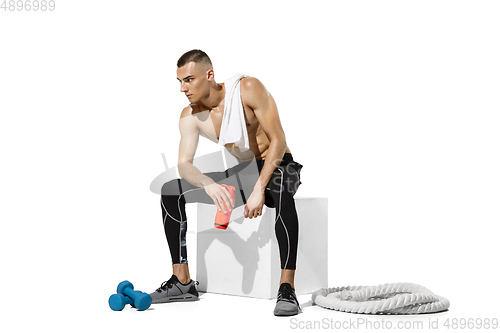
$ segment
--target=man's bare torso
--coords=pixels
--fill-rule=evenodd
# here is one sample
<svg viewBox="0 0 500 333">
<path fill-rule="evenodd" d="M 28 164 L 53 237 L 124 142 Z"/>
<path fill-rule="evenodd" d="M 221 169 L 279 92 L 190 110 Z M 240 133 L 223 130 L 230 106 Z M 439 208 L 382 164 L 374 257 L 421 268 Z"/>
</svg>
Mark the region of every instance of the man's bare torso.
<svg viewBox="0 0 500 333">
<path fill-rule="evenodd" d="M 225 147 L 239 162 L 250 160 L 254 158 L 258 160 L 265 159 L 270 145 L 270 141 L 260 125 L 258 120 L 254 112 L 245 102 L 242 97 L 243 102 L 245 122 L 246 122 L 250 149 L 249 151 L 241 152 L 239 148 L 235 147 L 235 143 L 226 144 Z M 216 143 L 219 141 L 221 127 L 224 110 L 225 100 L 223 99 L 219 105 L 212 109 L 202 109 L 198 104 L 190 104 L 189 116 L 194 118 L 201 135 L 202 136 Z M 292 153 L 287 146 L 285 153 Z M 222 87 L 225 84 L 221 83 Z M 246 79 L 244 77 L 242 81 Z"/>
</svg>

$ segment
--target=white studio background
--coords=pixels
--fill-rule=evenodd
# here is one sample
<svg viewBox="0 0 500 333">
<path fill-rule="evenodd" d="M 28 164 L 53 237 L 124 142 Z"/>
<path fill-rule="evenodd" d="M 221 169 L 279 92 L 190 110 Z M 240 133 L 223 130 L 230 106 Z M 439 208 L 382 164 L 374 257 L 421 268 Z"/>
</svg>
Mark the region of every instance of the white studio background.
<svg viewBox="0 0 500 333">
<path fill-rule="evenodd" d="M 218 83 L 239 71 L 259 78 L 275 98 L 293 157 L 304 166 L 299 196 L 329 197 L 329 286 L 380 284 L 390 282 L 416 282 L 450 299 L 456 316 L 486 317 L 498 312 L 497 263 L 500 186 L 500 105 L 498 94 L 500 87 L 499 3 L 495 1 L 152 1 L 57 1 L 55 12 L 0 11 L 0 56 L 1 220 L 2 286 L 11 300 L 2 304 L 2 317 L 11 319 L 20 331 L 52 324 L 52 331 L 64 331 L 64 324 L 80 316 L 93 320 L 85 311 L 108 311 L 106 301 L 118 282 L 125 279 L 156 288 L 170 273 L 170 257 L 161 224 L 159 196 L 149 191 L 149 182 L 165 169 L 160 153 L 165 153 L 170 164 L 176 164 L 179 135 L 177 127 L 179 113 L 187 103 L 176 80 L 176 60 L 186 51 L 199 47 L 211 56 Z M 212 147 L 202 138 L 200 152 L 209 151 Z M 90 323 L 75 323 L 72 331 L 84 328 Z"/>
</svg>

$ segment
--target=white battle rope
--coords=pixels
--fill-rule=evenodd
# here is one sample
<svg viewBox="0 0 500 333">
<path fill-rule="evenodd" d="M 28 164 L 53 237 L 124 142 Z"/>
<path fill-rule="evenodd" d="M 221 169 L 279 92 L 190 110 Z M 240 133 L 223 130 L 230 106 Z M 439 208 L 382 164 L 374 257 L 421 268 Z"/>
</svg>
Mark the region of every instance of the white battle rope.
<svg viewBox="0 0 500 333">
<path fill-rule="evenodd" d="M 436 295 L 429 290 L 419 285 L 411 283 L 392 283 L 375 286 L 352 286 L 333 288 L 327 288 L 321 289 L 313 293 L 312 298 L 312 302 L 322 307 L 339 311 L 363 314 L 415 314 L 439 312 L 448 309 L 450 302 L 446 298 Z"/>
</svg>

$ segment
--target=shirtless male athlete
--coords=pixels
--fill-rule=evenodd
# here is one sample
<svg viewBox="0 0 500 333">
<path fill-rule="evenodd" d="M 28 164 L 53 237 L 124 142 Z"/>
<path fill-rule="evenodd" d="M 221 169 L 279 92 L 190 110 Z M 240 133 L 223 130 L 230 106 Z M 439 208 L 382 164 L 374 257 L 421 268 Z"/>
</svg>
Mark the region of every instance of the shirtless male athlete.
<svg viewBox="0 0 500 333">
<path fill-rule="evenodd" d="M 244 216 L 251 219 L 262 215 L 263 205 L 276 208 L 275 230 L 279 248 L 282 273 L 274 314 L 278 316 L 299 314 L 300 309 L 295 293 L 294 284 L 298 239 L 298 219 L 293 196 L 300 184 L 300 171 L 302 165 L 294 161 L 285 138 L 274 99 L 259 80 L 253 77 L 245 77 L 240 80 L 241 97 L 248 136 L 249 150 L 241 151 L 234 143 L 226 144 L 225 148 L 238 160 L 238 165 L 222 172 L 201 173 L 192 163 L 195 155 L 200 135 L 218 144 L 224 112 L 226 87 L 224 83 L 216 83 L 212 64 L 207 54 L 200 50 L 192 50 L 181 56 L 177 63 L 177 78 L 180 83 L 180 91 L 186 95 L 190 104 L 182 110 L 179 123 L 181 137 L 179 146 L 178 169 L 181 179 L 175 179 L 162 185 L 161 202 L 164 228 L 172 259 L 173 269 L 172 277 L 151 294 L 154 303 L 197 300 L 198 296 L 194 281 L 190 279 L 185 239 L 187 224 L 185 209 L 185 202 L 202 202 L 215 204 L 218 210 L 225 211 L 245 204 Z M 249 186 L 241 183 L 249 178 L 242 176 L 250 162 L 256 164 L 259 172 Z M 236 186 L 236 197 L 234 201 L 227 189 L 219 184 Z"/>
</svg>

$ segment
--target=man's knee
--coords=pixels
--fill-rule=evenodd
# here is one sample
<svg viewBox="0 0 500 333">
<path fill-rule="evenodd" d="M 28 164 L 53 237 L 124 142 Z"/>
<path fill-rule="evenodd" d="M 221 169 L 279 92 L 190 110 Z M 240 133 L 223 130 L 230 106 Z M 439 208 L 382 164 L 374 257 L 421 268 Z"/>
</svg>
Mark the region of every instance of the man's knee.
<svg viewBox="0 0 500 333">
<path fill-rule="evenodd" d="M 180 191 L 179 179 L 174 179 L 170 181 L 163 184 L 161 190 L 161 194 L 167 196 L 179 196 L 181 192 Z"/>
</svg>

